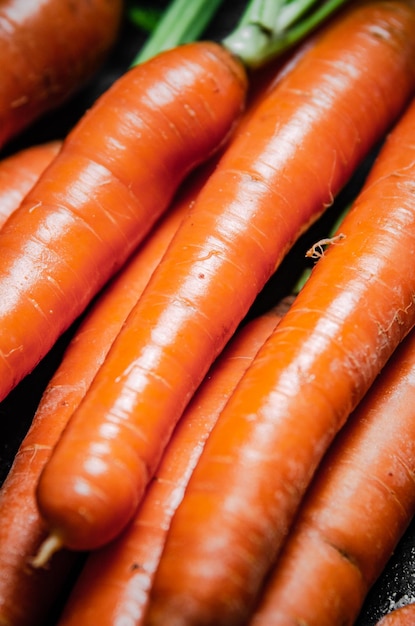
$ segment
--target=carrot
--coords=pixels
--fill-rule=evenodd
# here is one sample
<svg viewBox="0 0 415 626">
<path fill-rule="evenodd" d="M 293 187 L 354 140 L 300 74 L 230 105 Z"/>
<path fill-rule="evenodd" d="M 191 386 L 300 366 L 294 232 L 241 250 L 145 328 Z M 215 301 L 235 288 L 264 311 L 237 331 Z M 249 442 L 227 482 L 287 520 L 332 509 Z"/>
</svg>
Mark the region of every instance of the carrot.
<svg viewBox="0 0 415 626">
<path fill-rule="evenodd" d="M 84 309 L 92 297 L 124 262 L 167 206 L 177 187 L 189 171 L 226 142 L 243 108 L 247 89 L 247 77 L 244 65 L 231 49 L 213 42 L 183 45 L 136 65 L 103 94 L 70 133 L 52 167 L 36 186 L 0 239 L 0 246 L 4 252 L 0 266 L 0 300 L 7 303 L 0 310 L 3 332 L 0 338 L 1 372 L 0 401 L 41 360 L 62 333 Z M 299 34 L 294 33 L 287 42 L 278 43 L 278 54 L 326 15 L 328 11 L 319 9 L 309 18 Z M 346 0 L 329 0 L 330 11 Z M 199 6 L 212 4 L 210 0 L 197 0 Z M 256 26 L 263 30 L 263 20 L 255 18 Z M 258 56 L 271 54 L 267 46 Z M 251 1 L 254 9 L 262 0 Z"/>
<path fill-rule="evenodd" d="M 290 304 L 288 297 L 274 309 L 252 320 L 237 332 L 213 366 L 182 416 L 161 462 L 132 523 L 118 539 L 90 556 L 66 605 L 59 624 L 67 626 L 74 624 L 80 626 L 90 624 L 93 617 L 101 624 L 116 624 L 117 620 L 127 623 L 141 624 L 151 585 L 172 516 L 182 498 L 189 478 L 197 462 L 207 438 L 224 404 L 254 356 Z"/>
<path fill-rule="evenodd" d="M 104 291 L 81 324 L 65 353 L 61 364 L 46 388 L 28 434 L 21 446 L 13 466 L 0 493 L 0 518 L 4 521 L 0 533 L 0 621 L 12 622 L 16 626 L 31 626 L 42 623 L 51 603 L 60 601 L 59 589 L 66 586 L 68 578 L 79 564 L 68 551 L 45 570 L 35 572 L 27 564 L 45 533 L 34 499 L 35 486 L 40 472 L 69 417 L 81 400 L 129 311 L 161 257 L 178 224 L 194 202 L 196 196 L 217 162 L 217 155 L 188 177 L 169 207 L 167 215 L 158 223 L 127 265 Z M 238 126 L 238 131 L 266 87 L 266 76 L 261 76 L 261 84 L 252 89 L 247 102 L 247 108 Z M 279 60 L 268 80 L 274 80 L 281 65 Z M 18 600 L 24 589 L 25 602 Z M 283 61 L 282 70 L 288 71 Z M 295 60 L 290 57 L 288 66 Z"/>
<path fill-rule="evenodd" d="M 2 523 L 0 530 L 0 623 L 11 623 L 15 626 L 31 626 L 43 623 L 53 604 L 58 605 L 62 598 L 62 591 L 79 566 L 78 560 L 67 550 L 45 569 L 35 571 L 26 563 L 32 557 L 45 534 L 44 526 L 37 510 L 34 495 L 39 474 L 70 416 L 81 400 L 127 315 L 161 257 L 180 221 L 192 205 L 197 194 L 215 165 L 217 156 L 186 180 L 162 221 L 158 223 L 127 265 L 99 297 L 76 332 L 64 355 L 62 362 L 46 388 L 30 429 L 19 450 L 11 470 L 0 492 L 0 516 Z M 248 109 L 243 119 L 248 116 L 261 92 L 250 96 Z M 146 559 L 155 565 L 156 553 L 151 550 Z M 234 359 L 234 369 L 245 363 Z M 265 328 L 268 323 L 265 319 L 258 326 Z M 23 593 L 24 602 L 19 601 Z M 164 529 L 158 528 L 161 535 Z"/>
<path fill-rule="evenodd" d="M 0 227 L 2 226 L 13 211 L 17 209 L 24 198 L 29 191 L 37 181 L 40 175 L 45 169 L 56 155 L 61 145 L 60 140 L 53 140 L 45 143 L 24 148 L 0 161 Z"/>
<path fill-rule="evenodd" d="M 366 392 L 391 354 L 415 323 L 414 295 L 415 291 L 415 206 L 413 190 L 414 160 L 415 105 L 414 101 L 388 139 L 352 209 L 341 224 L 343 239 L 325 251 L 289 311 L 259 353 L 227 404 L 210 436 L 183 500 L 175 515 L 155 579 L 146 624 L 163 624 L 167 615 L 169 624 L 239 624 L 248 619 L 266 575 L 278 555 L 312 476 L 334 436 Z"/>
<path fill-rule="evenodd" d="M 206 172 L 201 172 L 181 191 L 166 216 L 149 235 L 128 263 L 99 296 L 79 326 L 65 352 L 61 363 L 52 377 L 44 392 L 30 428 L 20 447 L 0 492 L 0 623 L 16 626 L 30 626 L 44 623 L 51 606 L 60 595 L 78 562 L 72 553 L 66 552 L 47 569 L 33 569 L 27 562 L 35 553 L 46 531 L 36 506 L 35 491 L 39 475 L 70 416 L 80 402 L 127 316 L 149 279 L 204 179 Z"/>
<path fill-rule="evenodd" d="M 267 626 L 303 623 L 309 626 L 350 625 L 355 623 L 369 590 L 384 568 L 415 513 L 415 492 L 413 484 L 415 469 L 415 422 L 413 418 L 415 395 L 415 331 L 412 331 L 395 352 L 351 417 L 320 466 L 280 557 L 276 562 L 268 579 L 262 599 L 250 623 L 253 626 Z"/>
<path fill-rule="evenodd" d="M 8 141 L 43 115 L 56 108 L 66 101 L 89 80 L 101 66 L 118 36 L 124 4 L 121 0 L 48 0 L 40 2 L 36 0 L 7 0 L 0 5 L 0 48 L 2 52 L 2 70 L 0 80 L 0 149 Z"/>
<path fill-rule="evenodd" d="M 59 154 L 0 233 L 1 259 L 0 263 L 1 375 L 0 397 L 4 397 L 42 358 L 62 333 L 82 312 L 90 300 L 126 260 L 166 208 L 178 186 L 190 169 L 206 158 L 226 138 L 242 109 L 246 86 L 242 67 L 219 45 L 212 43 L 194 43 L 164 53 L 126 73 L 102 96 L 68 135 Z"/>
<path fill-rule="evenodd" d="M 256 295 L 282 259 L 290 245 L 327 206 L 367 152 L 402 109 L 414 89 L 414 46 L 415 6 L 406 2 L 375 2 L 352 8 L 326 31 L 264 99 L 226 151 L 173 240 L 151 280 L 110 351 L 80 407 L 76 411 L 41 476 L 38 488 L 38 504 L 51 532 L 50 548 L 62 544 L 74 549 L 94 549 L 115 537 L 133 516 L 178 419 L 212 363 L 247 312 Z M 307 195 L 298 193 L 299 189 L 307 189 Z M 379 30 L 389 36 L 379 37 Z"/>
<path fill-rule="evenodd" d="M 398 608 L 385 615 L 382 619 L 376 623 L 376 626 L 412 626 L 415 622 L 415 604 L 412 603 Z"/>
</svg>

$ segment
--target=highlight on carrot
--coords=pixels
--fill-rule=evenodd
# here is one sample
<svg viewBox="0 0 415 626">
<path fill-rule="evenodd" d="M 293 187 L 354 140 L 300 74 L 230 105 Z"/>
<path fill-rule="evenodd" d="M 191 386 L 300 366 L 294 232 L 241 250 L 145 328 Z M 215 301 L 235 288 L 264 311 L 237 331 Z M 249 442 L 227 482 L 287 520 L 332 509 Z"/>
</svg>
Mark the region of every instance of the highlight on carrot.
<svg viewBox="0 0 415 626">
<path fill-rule="evenodd" d="M 62 333 L 83 311 L 93 297 L 122 265 L 166 209 L 180 183 L 191 169 L 210 156 L 227 137 L 242 110 L 247 85 L 241 65 L 215 43 L 194 43 L 163 53 L 126 73 L 104 93 L 67 136 L 59 153 L 0 233 L 1 260 L 0 264 L 1 374 L 0 398 L 4 397 L 44 356 Z"/>
<path fill-rule="evenodd" d="M 164 449 L 183 410 L 213 362 L 244 317 L 255 298 L 296 238 L 324 211 L 370 149 L 380 139 L 408 102 L 415 88 L 415 42 L 412 35 L 415 24 L 415 7 L 405 2 L 374 2 L 353 5 L 322 31 L 291 71 L 267 95 L 224 153 L 188 216 L 184 219 L 144 293 L 137 303 L 42 473 L 38 487 L 38 504 L 53 537 L 72 549 L 94 549 L 113 539 L 129 523 L 161 458 Z M 389 36 L 378 37 L 379 28 Z"/>
<path fill-rule="evenodd" d="M 0 79 L 0 148 L 39 118 L 61 105 L 83 87 L 101 67 L 117 38 L 123 13 L 124 4 L 122 0 L 47 0 L 27 0 L 23 3 L 19 0 L 9 0 L 0 4 L 0 48 L 2 52 L 2 69 Z"/>
<path fill-rule="evenodd" d="M 258 350 L 290 305 L 292 298 L 287 298 L 273 309 L 254 319 L 239 329 L 213 365 L 182 416 L 143 500 L 131 524 L 114 542 L 90 555 L 65 606 L 59 622 L 60 626 L 88 626 L 93 618 L 102 625 L 112 625 L 121 620 L 139 626 L 142 622 L 153 578 L 172 516 L 183 496 L 188 480 L 199 458 L 204 445 L 226 400 Z"/>
<path fill-rule="evenodd" d="M 78 567 L 78 560 L 74 553 L 64 551 L 45 568 L 32 568 L 31 562 L 47 532 L 38 511 L 35 498 L 36 485 L 41 471 L 72 413 L 79 404 L 117 334 L 162 256 L 180 222 L 188 210 L 204 180 L 205 173 L 201 172 L 186 183 L 166 215 L 133 255 L 129 262 L 100 294 L 80 324 L 64 353 L 61 363 L 52 377 L 44 392 L 30 428 L 19 449 L 12 466 L 0 490 L 0 624 L 10 623 L 14 626 L 36 626 L 44 623 L 52 604 L 64 589 L 74 569 Z"/>
<path fill-rule="evenodd" d="M 246 372 L 216 423 L 188 485 L 186 494 L 173 519 L 153 585 L 146 624 L 166 623 L 231 625 L 247 623 L 270 568 L 277 559 L 313 474 L 336 434 L 367 391 L 393 352 L 415 324 L 413 298 L 415 291 L 415 202 L 413 193 L 415 130 L 415 106 L 413 102 L 389 135 L 355 203 L 341 224 L 342 240 L 328 249 L 315 265 L 310 276 L 291 307 Z"/>
<path fill-rule="evenodd" d="M 0 161 L 0 226 L 1 228 L 12 212 L 17 209 L 26 195 L 52 160 L 57 154 L 61 146 L 61 140 L 55 140 L 36 145 L 30 146 L 8 156 L 4 158 Z"/>
<path fill-rule="evenodd" d="M 413 478 L 415 471 L 415 330 L 411 332 L 392 356 L 337 437 L 320 465 L 281 553 L 268 576 L 262 598 L 250 622 L 252 626 L 271 626 L 284 623 L 330 626 L 334 624 L 355 624 L 369 590 L 382 572 L 415 513 L 415 494 Z"/>
</svg>

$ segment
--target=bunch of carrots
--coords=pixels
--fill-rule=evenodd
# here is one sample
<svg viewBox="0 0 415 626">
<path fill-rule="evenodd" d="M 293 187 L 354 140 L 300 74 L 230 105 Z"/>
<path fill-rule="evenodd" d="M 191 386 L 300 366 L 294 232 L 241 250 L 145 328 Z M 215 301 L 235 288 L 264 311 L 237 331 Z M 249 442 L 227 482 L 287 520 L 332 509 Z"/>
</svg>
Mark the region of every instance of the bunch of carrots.
<svg viewBox="0 0 415 626">
<path fill-rule="evenodd" d="M 250 1 L 233 31 L 218 42 L 202 37 L 220 2 L 174 0 L 161 16 L 155 15 L 154 31 L 126 71 L 97 99 L 65 137 L 13 152 L 0 160 L 0 398 L 6 402 L 68 332 L 63 354 L 40 396 L 35 413 L 0 490 L 0 626 L 76 625 L 219 626 L 352 626 L 415 513 L 415 194 L 415 0 Z M 369 170 L 346 212 L 295 261 L 297 271 L 285 293 L 260 310 L 260 296 L 279 279 L 285 260 L 326 217 L 342 208 L 342 194 L 369 161 Z M 8 92 L 7 77 L 0 91 L 14 106 L 4 107 L 4 145 L 47 111 L 40 107 L 16 117 L 16 85 Z M 87 81 L 115 40 L 123 9 L 120 2 L 97 3 L 115 11 L 109 23 L 96 15 L 96 26 L 112 23 L 96 48 L 95 66 L 85 62 Z M 8 1 L 4 20 L 17 25 L 18 2 Z M 43 62 L 42 76 L 62 73 L 51 57 Z M 44 22 L 24 16 L 21 34 Z M 69 82 L 64 95 L 49 106 L 56 107 L 75 90 Z M 19 90 L 28 96 L 35 83 L 25 86 L 22 73 Z M 303 281 L 304 258 L 314 263 Z M 18 59 L 17 36 L 8 42 Z M 143 23 L 143 15 L 135 9 L 130 17 Z"/>
</svg>

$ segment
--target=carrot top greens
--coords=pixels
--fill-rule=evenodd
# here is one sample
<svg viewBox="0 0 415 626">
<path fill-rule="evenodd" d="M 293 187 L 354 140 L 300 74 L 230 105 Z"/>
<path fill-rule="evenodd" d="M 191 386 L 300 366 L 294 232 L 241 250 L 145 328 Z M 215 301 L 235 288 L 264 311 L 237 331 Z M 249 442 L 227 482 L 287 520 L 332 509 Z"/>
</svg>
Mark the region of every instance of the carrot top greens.
<svg viewBox="0 0 415 626">
<path fill-rule="evenodd" d="M 246 67 L 254 68 L 263 65 L 293 46 L 317 27 L 347 0 L 250 0 L 235 29 L 221 41 L 223 45 L 242 60 Z M 198 39 L 203 33 L 219 8 L 223 0 L 173 0 L 161 15 L 151 9 L 132 7 L 129 15 L 133 21 L 152 33 L 134 60 L 132 66 L 140 63 L 162 51 L 178 45 Z"/>
<path fill-rule="evenodd" d="M 128 19 L 136 26 L 147 33 L 151 33 L 156 27 L 160 19 L 162 14 L 162 10 L 154 8 L 143 7 L 134 4 L 127 7 L 127 11 Z"/>
<path fill-rule="evenodd" d="M 196 40 L 203 32 L 213 17 L 223 0 L 182 0 L 172 0 L 158 21 L 153 30 L 151 35 L 139 52 L 132 64 L 133 65 L 143 62 L 160 52 L 181 44 Z"/>
<path fill-rule="evenodd" d="M 327 0 L 322 2 L 318 0 L 251 0 L 234 31 L 223 40 L 222 44 L 239 57 L 247 67 L 259 67 L 297 43 L 325 20 L 347 0 Z"/>
</svg>

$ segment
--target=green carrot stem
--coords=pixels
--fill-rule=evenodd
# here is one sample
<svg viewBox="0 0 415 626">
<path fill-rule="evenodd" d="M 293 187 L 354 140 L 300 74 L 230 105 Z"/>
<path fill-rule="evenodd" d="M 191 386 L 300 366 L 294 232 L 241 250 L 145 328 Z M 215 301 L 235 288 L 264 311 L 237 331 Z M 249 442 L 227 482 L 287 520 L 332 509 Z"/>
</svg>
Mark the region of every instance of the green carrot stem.
<svg viewBox="0 0 415 626">
<path fill-rule="evenodd" d="M 128 10 L 128 17 L 131 22 L 142 30 L 148 33 L 152 33 L 155 29 L 162 15 L 162 11 L 157 9 L 146 8 L 138 6 L 132 5 Z"/>
<path fill-rule="evenodd" d="M 196 40 L 203 32 L 211 20 L 223 0 L 173 0 L 165 11 L 151 35 L 147 40 L 131 64 L 133 66 L 143 62 L 161 52 L 181 44 Z"/>
<path fill-rule="evenodd" d="M 240 58 L 247 67 L 256 68 L 265 64 L 272 59 L 278 56 L 296 44 L 318 26 L 348 0 L 327 0 L 322 3 L 317 0 L 251 0 L 248 5 L 237 26 L 221 43 Z"/>
<path fill-rule="evenodd" d="M 280 55 L 303 39 L 348 0 L 250 0 L 235 29 L 222 40 L 222 44 L 240 59 L 249 68 L 256 68 L 266 64 L 270 60 Z M 169 48 L 198 39 L 210 22 L 223 0 L 172 0 L 131 65 L 136 65 Z"/>
</svg>

